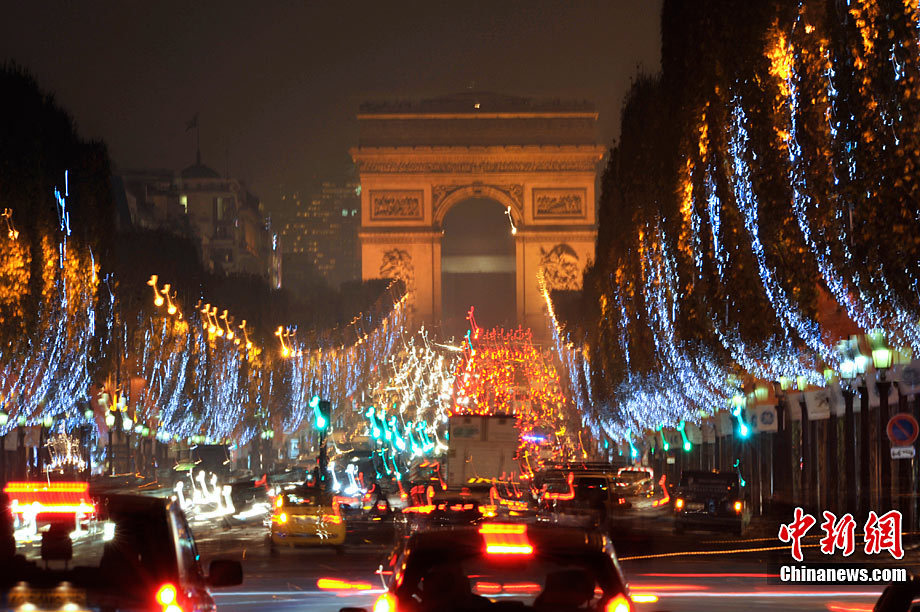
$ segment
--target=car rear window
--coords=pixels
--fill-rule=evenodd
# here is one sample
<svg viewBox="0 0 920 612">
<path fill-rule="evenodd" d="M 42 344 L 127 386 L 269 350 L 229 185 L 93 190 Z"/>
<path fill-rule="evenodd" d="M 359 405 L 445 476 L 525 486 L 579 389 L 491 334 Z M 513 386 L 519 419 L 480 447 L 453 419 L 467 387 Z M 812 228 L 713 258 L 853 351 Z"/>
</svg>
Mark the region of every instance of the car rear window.
<svg viewBox="0 0 920 612">
<path fill-rule="evenodd" d="M 327 506 L 332 504 L 331 498 L 318 489 L 312 488 L 300 488 L 283 492 L 284 506 Z"/>
<path fill-rule="evenodd" d="M 617 479 L 621 481 L 630 483 L 650 478 L 651 474 L 649 472 L 636 470 L 625 470 L 618 473 Z"/>
<path fill-rule="evenodd" d="M 739 480 L 735 474 L 725 474 L 707 473 L 703 473 L 698 473 L 684 474 L 681 479 L 680 486 L 689 489 L 717 489 L 722 490 L 736 488 Z"/>
<path fill-rule="evenodd" d="M 484 602 L 481 598 L 499 599 L 503 602 L 519 602 L 527 606 L 540 605 L 542 609 L 579 609 L 583 606 L 593 610 L 601 600 L 623 590 L 606 566 L 593 556 L 552 558 L 534 556 L 521 559 L 498 558 L 485 555 L 460 559 L 451 559 L 443 555 L 439 562 L 415 565 L 418 571 L 407 577 L 400 589 L 429 609 L 471 609 Z"/>
</svg>

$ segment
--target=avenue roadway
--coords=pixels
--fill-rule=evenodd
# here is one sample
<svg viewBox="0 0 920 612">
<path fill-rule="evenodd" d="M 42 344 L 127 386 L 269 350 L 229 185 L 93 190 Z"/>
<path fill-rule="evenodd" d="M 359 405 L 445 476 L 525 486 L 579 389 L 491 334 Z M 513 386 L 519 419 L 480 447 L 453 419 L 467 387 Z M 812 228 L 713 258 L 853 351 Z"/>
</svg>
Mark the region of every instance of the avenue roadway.
<svg viewBox="0 0 920 612">
<path fill-rule="evenodd" d="M 659 610 L 677 611 L 788 610 L 835 612 L 869 611 L 881 592 L 882 586 L 789 586 L 770 582 L 770 560 L 781 554 L 788 560 L 788 550 L 776 551 L 781 544 L 762 529 L 753 528 L 743 537 L 692 531 L 680 537 L 672 535 L 667 521 L 647 518 L 618 526 L 617 533 L 624 534 L 616 548 L 632 594 L 657 595 L 657 602 L 636 603 L 637 612 Z M 240 588 L 214 590 L 220 610 L 252 611 L 265 609 L 282 610 L 336 611 L 345 606 L 364 607 L 370 611 L 383 586 L 375 571 L 387 554 L 392 535 L 378 523 L 372 527 L 352 525 L 344 555 L 325 549 L 286 549 L 273 557 L 264 543 L 264 530 L 256 526 L 202 530 L 197 536 L 204 566 L 214 557 L 241 559 L 245 577 Z M 322 579 L 338 580 L 361 589 L 337 590 L 319 588 Z M 880 560 L 875 563 L 893 568 L 899 563 Z M 908 554 L 902 564 L 911 565 Z"/>
</svg>

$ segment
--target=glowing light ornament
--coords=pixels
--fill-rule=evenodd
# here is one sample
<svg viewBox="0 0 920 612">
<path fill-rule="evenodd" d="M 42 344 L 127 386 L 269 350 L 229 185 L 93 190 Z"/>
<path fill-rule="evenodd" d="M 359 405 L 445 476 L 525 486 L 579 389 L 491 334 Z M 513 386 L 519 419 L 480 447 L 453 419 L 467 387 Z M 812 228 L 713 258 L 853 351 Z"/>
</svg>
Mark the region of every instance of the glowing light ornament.
<svg viewBox="0 0 920 612">
<path fill-rule="evenodd" d="M 12 217 L 13 211 L 9 208 L 4 208 L 2 212 L 0 212 L 0 218 L 2 218 L 6 227 L 7 237 L 12 240 L 17 240 L 19 236 L 19 232 L 15 228 L 13 224 Z"/>
<path fill-rule="evenodd" d="M 739 393 L 739 394 L 734 395 L 731 401 L 731 413 L 737 420 L 739 433 L 742 438 L 747 438 L 751 432 L 744 421 L 743 412 L 746 402 L 745 396 Z"/>
<path fill-rule="evenodd" d="M 745 125 L 747 119 L 739 99 L 732 101 L 729 149 L 732 171 L 729 176 L 735 202 L 743 216 L 744 222 L 756 262 L 761 282 L 769 302 L 788 328 L 794 329 L 798 336 L 824 361 L 831 362 L 836 358 L 834 349 L 823 341 L 818 324 L 803 317 L 779 283 L 774 270 L 768 265 L 765 250 L 760 237 L 758 204 L 753 190 L 748 159 L 750 155 L 749 139 Z M 814 377 L 817 385 L 818 374 L 814 372 Z"/>
<path fill-rule="evenodd" d="M 36 300 L 34 335 L 22 335 L 0 350 L 0 380 L 4 380 L 5 394 L 17 397 L 15 420 L 9 419 L 0 429 L 0 435 L 6 434 L 21 421 L 23 425 L 40 424 L 47 417 L 60 417 L 72 409 L 74 402 L 85 399 L 90 382 L 89 377 L 92 340 L 96 332 L 96 316 L 98 269 L 90 249 L 77 248 L 71 254 L 66 243 L 71 231 L 67 204 L 69 176 L 65 171 L 64 192 L 54 189 L 54 200 L 60 223 L 60 233 L 38 237 L 38 247 L 28 254 L 40 276 L 30 280 L 42 289 Z M 30 275 L 26 266 L 26 256 L 17 245 L 19 234 L 12 225 L 12 212 L 3 215 L 7 229 L 2 248 L 4 259 L 0 264 L 8 278 L 26 280 Z M 76 426 L 76 419 L 65 418 L 65 427 Z"/>
<path fill-rule="evenodd" d="M 681 436 L 683 442 L 682 445 L 684 451 L 689 453 L 692 449 L 692 445 L 689 439 L 686 434 L 685 429 L 686 421 L 680 421 L 677 428 Z"/>
<path fill-rule="evenodd" d="M 82 455 L 82 445 L 80 439 L 75 436 L 68 435 L 66 432 L 49 436 L 46 446 L 49 450 L 50 460 L 46 467 L 46 471 L 62 470 L 73 471 L 82 471 L 86 466 L 86 462 Z"/>
</svg>

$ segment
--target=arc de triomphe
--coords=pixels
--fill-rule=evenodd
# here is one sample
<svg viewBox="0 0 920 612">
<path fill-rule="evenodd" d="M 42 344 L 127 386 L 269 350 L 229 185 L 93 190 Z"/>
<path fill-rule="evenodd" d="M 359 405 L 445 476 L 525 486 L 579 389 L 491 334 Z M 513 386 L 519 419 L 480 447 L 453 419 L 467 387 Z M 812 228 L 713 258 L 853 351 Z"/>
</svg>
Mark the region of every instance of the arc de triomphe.
<svg viewBox="0 0 920 612">
<path fill-rule="evenodd" d="M 593 259 L 596 238 L 595 199 L 596 174 L 605 151 L 596 138 L 597 113 L 586 103 L 539 102 L 526 99 L 471 92 L 417 103 L 364 104 L 358 116 L 360 130 L 359 145 L 351 150 L 361 182 L 361 228 L 359 233 L 363 278 L 402 278 L 411 290 L 410 303 L 417 322 L 438 323 L 441 316 L 441 226 L 447 211 L 469 198 L 488 198 L 509 209 L 514 225 L 517 322 L 539 333 L 545 328 L 543 301 L 538 289 L 537 272 L 542 266 L 550 288 L 580 289 L 583 269 Z"/>
</svg>

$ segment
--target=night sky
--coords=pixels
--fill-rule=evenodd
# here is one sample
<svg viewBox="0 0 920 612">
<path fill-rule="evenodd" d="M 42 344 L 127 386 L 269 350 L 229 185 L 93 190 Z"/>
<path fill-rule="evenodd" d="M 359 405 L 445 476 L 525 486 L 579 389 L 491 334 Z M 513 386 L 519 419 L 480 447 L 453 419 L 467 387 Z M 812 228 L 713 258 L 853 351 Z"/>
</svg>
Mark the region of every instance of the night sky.
<svg viewBox="0 0 920 612">
<path fill-rule="evenodd" d="M 203 161 L 224 174 L 227 170 L 245 180 L 270 208 L 275 208 L 280 189 L 307 186 L 324 179 L 342 179 L 349 166 L 348 149 L 356 143 L 358 105 L 367 100 L 434 97 L 470 89 L 518 95 L 593 100 L 600 114 L 601 138 L 608 143 L 617 135 L 622 98 L 637 71 L 658 72 L 660 0 L 606 1 L 429 1 L 425 2 L 161 1 L 56 2 L 2 0 L 0 23 L 0 61 L 13 61 L 30 70 L 74 117 L 82 136 L 106 140 L 115 163 L 122 168 L 181 168 L 195 161 L 194 131 L 186 132 L 186 121 L 199 112 Z"/>
</svg>

